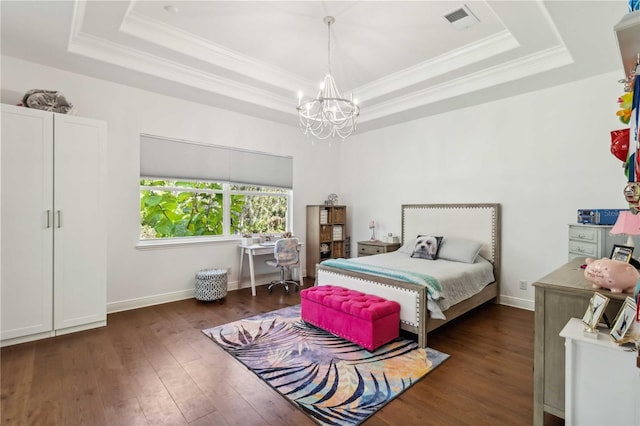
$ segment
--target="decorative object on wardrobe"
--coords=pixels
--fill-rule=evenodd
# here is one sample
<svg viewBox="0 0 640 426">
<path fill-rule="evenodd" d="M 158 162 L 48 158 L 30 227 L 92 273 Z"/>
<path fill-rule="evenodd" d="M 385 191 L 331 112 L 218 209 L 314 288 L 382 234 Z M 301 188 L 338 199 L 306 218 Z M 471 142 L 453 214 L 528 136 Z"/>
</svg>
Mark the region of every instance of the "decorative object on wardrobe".
<svg viewBox="0 0 640 426">
<path fill-rule="evenodd" d="M 43 110 L 53 112 L 66 114 L 73 111 L 73 104 L 71 104 L 61 92 L 52 90 L 33 89 L 28 91 L 27 91 L 23 97 L 22 102 L 25 107 Z"/>
<path fill-rule="evenodd" d="M 335 21 L 335 17 L 327 16 L 322 20 L 328 26 L 328 52 L 327 56 L 328 62 L 327 70 L 316 99 L 302 99 L 303 95 L 300 91 L 298 95 L 298 104 L 297 108 L 300 126 L 305 135 L 311 134 L 319 139 L 324 139 L 337 136 L 344 140 L 354 132 L 357 126 L 357 118 L 361 110 L 351 94 L 349 99 L 343 98 L 338 89 L 331 71 L 331 26 Z"/>
</svg>

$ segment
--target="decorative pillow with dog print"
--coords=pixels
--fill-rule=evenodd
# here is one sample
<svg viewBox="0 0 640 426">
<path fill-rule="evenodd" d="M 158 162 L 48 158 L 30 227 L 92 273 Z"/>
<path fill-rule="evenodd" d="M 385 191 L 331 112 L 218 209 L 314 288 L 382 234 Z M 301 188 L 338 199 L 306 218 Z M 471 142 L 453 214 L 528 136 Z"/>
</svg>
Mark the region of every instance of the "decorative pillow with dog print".
<svg viewBox="0 0 640 426">
<path fill-rule="evenodd" d="M 440 244 L 443 238 L 442 236 L 436 236 L 418 235 L 415 241 L 414 251 L 410 257 L 417 258 L 421 258 L 426 259 L 433 260 L 437 259 Z"/>
</svg>

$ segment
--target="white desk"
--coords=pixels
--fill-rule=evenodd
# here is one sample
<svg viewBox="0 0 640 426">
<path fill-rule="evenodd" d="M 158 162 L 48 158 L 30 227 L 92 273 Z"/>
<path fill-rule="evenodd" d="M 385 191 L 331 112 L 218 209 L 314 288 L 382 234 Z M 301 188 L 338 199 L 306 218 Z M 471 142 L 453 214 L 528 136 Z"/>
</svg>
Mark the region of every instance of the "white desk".
<svg viewBox="0 0 640 426">
<path fill-rule="evenodd" d="M 270 254 L 272 257 L 274 253 L 274 246 L 263 246 L 259 244 L 245 245 L 241 244 L 240 247 L 241 251 L 240 258 L 239 277 L 238 278 L 240 286 L 242 282 L 242 277 L 244 258 L 246 254 L 248 256 L 250 273 L 252 296 L 256 296 L 254 264 L 253 255 L 263 255 Z M 303 244 L 299 242 L 298 248 Z"/>
</svg>

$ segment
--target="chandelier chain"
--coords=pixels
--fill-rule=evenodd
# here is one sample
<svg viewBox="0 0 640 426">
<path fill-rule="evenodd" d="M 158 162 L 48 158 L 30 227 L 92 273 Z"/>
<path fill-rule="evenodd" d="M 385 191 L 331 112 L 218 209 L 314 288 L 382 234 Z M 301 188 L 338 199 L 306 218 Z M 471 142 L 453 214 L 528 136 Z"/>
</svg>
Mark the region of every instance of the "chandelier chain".
<svg viewBox="0 0 640 426">
<path fill-rule="evenodd" d="M 328 39 L 327 45 L 328 47 L 327 60 L 328 68 L 327 66 L 328 73 L 331 73 L 331 54 L 330 56 L 331 48 L 331 34 L 330 30 L 331 22 L 330 20 L 327 24 L 328 28 Z"/>
</svg>

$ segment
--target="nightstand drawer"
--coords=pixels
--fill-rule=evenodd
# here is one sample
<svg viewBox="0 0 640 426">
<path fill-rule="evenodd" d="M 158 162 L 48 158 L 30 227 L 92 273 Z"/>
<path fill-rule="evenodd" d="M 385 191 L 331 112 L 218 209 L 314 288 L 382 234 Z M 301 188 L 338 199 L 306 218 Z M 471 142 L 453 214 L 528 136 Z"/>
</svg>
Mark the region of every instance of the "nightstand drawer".
<svg viewBox="0 0 640 426">
<path fill-rule="evenodd" d="M 582 241 L 569 240 L 569 252 L 582 256 L 587 257 L 598 257 L 600 256 L 599 252 L 599 248 L 597 244 L 581 242 Z"/>
<path fill-rule="evenodd" d="M 386 252 L 384 247 L 369 245 L 358 244 L 358 252 L 359 254 L 372 255 L 378 254 Z"/>
<path fill-rule="evenodd" d="M 395 251 L 400 248 L 400 243 L 387 243 L 380 241 L 358 241 L 358 257 L 362 256 L 366 256 L 387 253 Z"/>
<path fill-rule="evenodd" d="M 600 232 L 598 229 L 589 228 L 572 226 L 569 230 L 570 239 L 583 241 L 593 243 L 597 243 L 599 238 Z"/>
</svg>

